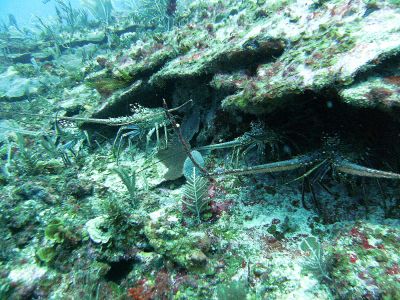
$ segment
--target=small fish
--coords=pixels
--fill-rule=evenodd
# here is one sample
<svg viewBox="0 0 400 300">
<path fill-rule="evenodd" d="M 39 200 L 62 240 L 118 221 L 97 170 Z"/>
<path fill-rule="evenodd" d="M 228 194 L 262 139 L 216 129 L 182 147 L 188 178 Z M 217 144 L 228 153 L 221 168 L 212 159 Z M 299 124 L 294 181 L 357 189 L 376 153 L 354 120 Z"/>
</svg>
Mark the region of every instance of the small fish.
<svg viewBox="0 0 400 300">
<path fill-rule="evenodd" d="M 52 0 L 42 0 L 42 3 L 45 4 L 46 4 Z"/>
</svg>

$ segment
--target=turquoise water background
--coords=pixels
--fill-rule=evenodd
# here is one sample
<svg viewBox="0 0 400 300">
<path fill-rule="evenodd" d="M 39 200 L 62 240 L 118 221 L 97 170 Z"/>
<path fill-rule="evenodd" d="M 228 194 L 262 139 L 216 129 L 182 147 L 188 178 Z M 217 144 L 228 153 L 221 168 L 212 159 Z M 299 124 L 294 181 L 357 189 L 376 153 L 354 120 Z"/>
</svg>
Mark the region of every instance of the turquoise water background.
<svg viewBox="0 0 400 300">
<path fill-rule="evenodd" d="M 31 21 L 35 16 L 46 17 L 55 15 L 55 9 L 54 11 L 55 2 L 52 0 L 45 4 L 44 5 L 43 0 L 0 0 L 0 19 L 4 21 L 8 25 L 8 15 L 13 14 L 16 19 L 18 24 L 22 26 L 26 26 L 30 25 Z M 79 0 L 71 0 L 72 7 L 78 7 L 80 2 Z"/>
</svg>

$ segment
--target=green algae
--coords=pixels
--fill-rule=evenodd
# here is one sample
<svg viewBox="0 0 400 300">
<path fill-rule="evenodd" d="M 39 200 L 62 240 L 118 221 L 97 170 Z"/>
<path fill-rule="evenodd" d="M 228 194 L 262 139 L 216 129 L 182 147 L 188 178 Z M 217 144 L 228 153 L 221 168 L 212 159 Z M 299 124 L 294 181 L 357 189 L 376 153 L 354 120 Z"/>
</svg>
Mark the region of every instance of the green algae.
<svg viewBox="0 0 400 300">
<path fill-rule="evenodd" d="M 54 247 L 42 247 L 44 248 L 39 248 L 36 253 L 37 257 L 43 262 L 45 263 L 49 263 L 56 257 L 57 253 Z"/>
<path fill-rule="evenodd" d="M 66 229 L 64 225 L 60 219 L 54 219 L 46 226 L 45 231 L 45 237 L 50 240 L 55 242 L 56 243 L 63 243 L 66 236 L 68 234 Z"/>
</svg>

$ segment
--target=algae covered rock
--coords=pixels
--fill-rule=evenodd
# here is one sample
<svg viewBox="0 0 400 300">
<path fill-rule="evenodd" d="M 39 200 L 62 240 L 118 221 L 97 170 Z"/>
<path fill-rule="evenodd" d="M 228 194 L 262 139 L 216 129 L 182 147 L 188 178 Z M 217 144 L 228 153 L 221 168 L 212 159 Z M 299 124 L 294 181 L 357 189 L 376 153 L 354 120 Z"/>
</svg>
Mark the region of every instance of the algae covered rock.
<svg viewBox="0 0 400 300">
<path fill-rule="evenodd" d="M 399 70 L 400 62 L 400 58 L 395 58 L 382 65 L 375 71 L 370 73 L 361 80 L 351 85 L 340 90 L 339 95 L 344 102 L 355 106 L 369 108 L 377 108 L 389 112 L 394 112 L 393 117 L 398 118 L 396 110 L 400 105 L 400 96 L 399 92 L 400 78 L 400 74 Z"/>
<path fill-rule="evenodd" d="M 207 265 L 209 260 L 206 255 L 210 248 L 210 242 L 206 233 L 199 231 L 191 231 L 183 226 L 175 215 L 164 210 L 160 210 L 150 214 L 151 220 L 146 224 L 144 232 L 150 244 L 155 250 L 155 252 L 162 255 L 171 261 L 177 264 L 181 267 L 192 270 L 205 268 Z"/>
<path fill-rule="evenodd" d="M 96 90 L 82 84 L 75 87 L 71 89 L 64 89 L 62 99 L 59 103 L 60 107 L 64 109 L 68 112 L 75 112 L 81 110 L 87 110 L 93 108 L 93 109 L 97 108 L 97 105 L 101 97 L 96 91 Z"/>
<path fill-rule="evenodd" d="M 336 241 L 332 247 L 328 248 L 328 254 L 332 255 L 333 260 L 330 275 L 332 279 L 331 287 L 339 299 L 358 299 L 367 298 L 374 294 L 374 299 L 399 299 L 400 295 L 400 272 L 399 265 L 400 257 L 398 249 L 400 245 L 399 240 L 399 230 L 398 226 L 378 224 L 372 224 L 365 222 L 359 222 L 352 226 L 342 230 L 335 240 Z"/>
<path fill-rule="evenodd" d="M 221 104 L 222 109 L 233 112 L 237 111 L 254 114 L 270 113 L 292 104 L 306 92 L 320 93 L 332 88 L 339 91 L 339 99 L 356 106 L 365 106 L 382 108 L 388 110 L 398 106 L 398 96 L 394 87 L 388 92 L 377 93 L 373 90 L 371 95 L 366 97 L 354 91 L 340 91 L 368 81 L 368 74 L 381 67 L 382 63 L 389 60 L 398 61 L 400 46 L 399 29 L 400 25 L 398 7 L 389 1 L 381 1 L 372 8 L 368 1 L 362 1 L 358 4 L 339 1 L 319 1 L 318 5 L 306 0 L 296 1 L 268 1 L 258 2 L 248 1 L 239 5 L 235 0 L 222 9 L 219 15 L 224 15 L 224 21 L 209 25 L 205 19 L 197 20 L 199 25 L 182 27 L 179 31 L 173 31 L 163 34 L 164 44 L 157 42 L 157 37 L 142 44 L 137 44 L 113 61 L 114 67 L 107 74 L 109 82 L 99 82 L 100 88 L 107 88 L 112 95 L 103 109 L 103 116 L 110 116 L 110 112 L 116 112 L 137 98 L 143 103 L 152 102 L 160 96 L 166 88 L 177 89 L 177 83 L 184 81 L 208 81 L 214 92 L 223 94 Z M 141 83 L 126 97 L 121 91 L 129 88 L 136 81 Z M 228 9 L 230 4 L 236 8 Z"/>
<path fill-rule="evenodd" d="M 295 1 L 284 9 L 285 13 L 276 13 L 255 23 L 252 32 L 262 32 L 266 27 L 274 29 L 267 32 L 274 37 L 286 36 L 289 46 L 275 61 L 262 64 L 258 66 L 255 76 L 242 75 L 240 79 L 229 81 L 224 85 L 236 85 L 236 92 L 225 98 L 222 104 L 225 109 L 239 110 L 256 114 L 270 112 L 291 101 L 295 101 L 296 96 L 308 90 L 318 92 L 333 85 L 340 86 L 347 86 L 356 80 L 356 76 L 377 67 L 386 59 L 396 56 L 400 48 L 398 29 L 400 25 L 398 21 L 398 13 L 395 8 L 382 5 L 379 9 L 367 15 L 368 6 L 364 3 L 359 6 L 352 6 L 340 1 L 330 1 L 316 8 L 308 5 L 304 5 L 306 1 Z M 295 23 L 290 21 L 293 15 L 302 12 L 302 16 L 298 16 Z M 355 106 L 363 102 L 354 102 Z M 380 27 L 372 25 L 379 23 Z"/>
<path fill-rule="evenodd" d="M 381 78 L 377 78 L 374 80 L 370 80 L 355 84 L 341 91 L 340 95 L 344 101 L 350 104 L 359 106 L 360 107 L 373 107 L 384 108 L 398 106 L 400 105 L 400 96 L 397 91 L 397 87 L 386 83 Z"/>
<path fill-rule="evenodd" d="M 8 277 L 12 283 L 22 283 L 26 285 L 32 285 L 36 283 L 46 275 L 46 269 L 35 265 L 28 264 L 16 268 L 11 271 L 8 275 Z"/>
<path fill-rule="evenodd" d="M 145 270 L 150 270 L 160 268 L 163 264 L 163 259 L 161 255 L 154 252 L 150 252 L 140 251 L 135 255 L 135 259 L 140 262 L 141 268 Z"/>
<path fill-rule="evenodd" d="M 35 94 L 39 92 L 40 84 L 37 79 L 30 79 L 22 77 L 15 69 L 14 67 L 9 67 L 6 72 L 0 74 L 0 101 L 18 101 Z"/>
</svg>

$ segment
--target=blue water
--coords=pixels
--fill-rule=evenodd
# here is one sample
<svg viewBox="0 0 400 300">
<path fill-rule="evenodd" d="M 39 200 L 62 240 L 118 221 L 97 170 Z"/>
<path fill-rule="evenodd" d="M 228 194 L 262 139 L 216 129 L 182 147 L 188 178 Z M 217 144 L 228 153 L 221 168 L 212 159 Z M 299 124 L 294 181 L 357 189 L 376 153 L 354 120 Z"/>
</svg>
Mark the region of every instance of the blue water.
<svg viewBox="0 0 400 300">
<path fill-rule="evenodd" d="M 8 25 L 8 15 L 13 14 L 17 21 L 18 25 L 22 26 L 27 26 L 31 25 L 31 20 L 35 18 L 35 16 L 46 17 L 55 15 L 55 9 L 54 11 L 55 1 L 51 0 L 46 4 L 43 3 L 43 0 L 0 0 L 0 20 L 3 20 Z M 80 0 L 70 0 L 71 4 L 75 7 L 80 7 Z"/>
</svg>

